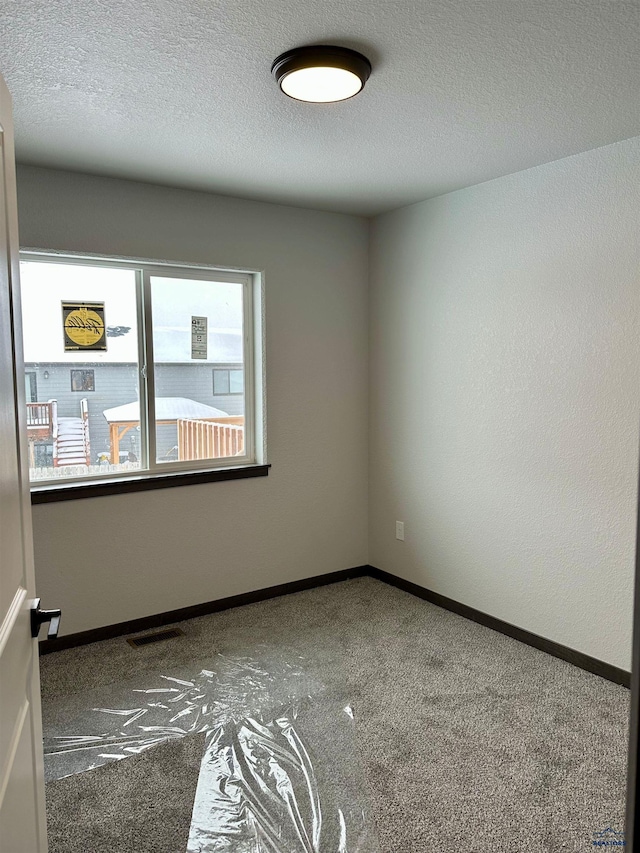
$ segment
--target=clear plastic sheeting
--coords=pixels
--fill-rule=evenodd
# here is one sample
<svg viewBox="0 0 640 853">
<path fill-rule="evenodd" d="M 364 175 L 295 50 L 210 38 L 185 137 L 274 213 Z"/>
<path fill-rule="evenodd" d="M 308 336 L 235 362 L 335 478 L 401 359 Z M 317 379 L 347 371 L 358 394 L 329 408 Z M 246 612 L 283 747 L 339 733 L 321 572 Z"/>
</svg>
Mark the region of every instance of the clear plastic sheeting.
<svg viewBox="0 0 640 853">
<path fill-rule="evenodd" d="M 356 757 L 351 709 L 332 707 L 328 704 L 308 702 L 285 710 L 269 721 L 248 718 L 220 726 L 209 734 L 197 788 L 187 853 L 377 853 L 379 848 L 362 800 L 362 774 Z"/>
<path fill-rule="evenodd" d="M 76 693 L 57 701 L 54 708 L 46 708 L 44 745 L 46 782 L 93 769 L 106 763 L 135 755 L 165 740 L 217 728 L 222 722 L 270 712 L 300 698 L 322 692 L 322 685 L 306 673 L 300 661 L 265 652 L 260 659 L 215 655 L 208 668 L 202 667 L 195 677 L 184 673 L 164 674 L 145 674 L 146 686 L 137 682 L 113 685 L 89 691 Z"/>
<path fill-rule="evenodd" d="M 255 657 L 233 657 L 216 654 L 192 668 L 191 672 L 142 673 L 136 683 L 121 683 L 59 697 L 45 708 L 45 778 L 49 781 L 93 769 L 112 761 L 127 759 L 169 739 L 208 731 L 195 799 L 187 853 L 378 853 L 379 849 L 366 804 L 364 775 L 356 751 L 353 713 L 344 697 L 332 696 L 314 674 L 314 664 L 289 651 L 264 647 L 256 649 Z"/>
</svg>

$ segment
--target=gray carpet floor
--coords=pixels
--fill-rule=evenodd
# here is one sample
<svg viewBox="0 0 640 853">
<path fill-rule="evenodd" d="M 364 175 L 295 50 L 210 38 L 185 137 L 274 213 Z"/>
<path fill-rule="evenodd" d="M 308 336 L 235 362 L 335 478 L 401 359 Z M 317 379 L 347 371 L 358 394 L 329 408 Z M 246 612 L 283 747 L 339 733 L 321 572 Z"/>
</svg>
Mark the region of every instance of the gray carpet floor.
<svg viewBox="0 0 640 853">
<path fill-rule="evenodd" d="M 323 696 L 347 697 L 354 711 L 357 757 L 362 769 L 362 783 L 382 853 L 490 853 L 550 853 L 593 850 L 594 834 L 609 826 L 623 830 L 629 691 L 370 578 L 350 581 L 181 623 L 185 637 L 134 650 L 121 638 L 46 656 L 41 660 L 44 728 L 57 725 L 71 696 L 175 669 L 187 670 L 217 654 L 252 657 L 268 648 L 270 655 L 304 662 L 306 685 L 322 685 Z M 48 818 L 53 840 L 52 853 L 153 851 L 184 853 L 197 775 L 193 765 L 196 741 L 186 737 L 120 762 L 48 784 Z M 103 832 L 105 824 L 127 828 L 122 838 L 146 837 L 144 826 L 155 825 L 154 847 L 130 846 Z M 181 750 L 182 780 L 168 794 L 162 786 L 169 750 Z M 131 796 L 139 764 L 146 781 L 144 796 Z M 163 814 L 168 803 L 172 811 L 165 821 Z"/>
<path fill-rule="evenodd" d="M 47 787 L 47 813 L 49 853 L 144 853 L 185 853 L 191 821 L 191 813 L 205 740 L 204 733 L 189 737 L 169 741 L 145 753 L 102 767 L 97 771 L 79 774 L 49 783 Z"/>
</svg>

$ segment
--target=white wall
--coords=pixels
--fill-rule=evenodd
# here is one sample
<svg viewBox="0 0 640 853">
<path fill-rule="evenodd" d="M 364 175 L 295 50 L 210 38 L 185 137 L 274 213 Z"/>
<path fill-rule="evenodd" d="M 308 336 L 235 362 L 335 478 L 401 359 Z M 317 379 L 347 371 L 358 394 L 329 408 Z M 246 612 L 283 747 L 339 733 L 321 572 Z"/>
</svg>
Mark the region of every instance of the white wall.
<svg viewBox="0 0 640 853">
<path fill-rule="evenodd" d="M 62 605 L 65 632 L 73 632 L 369 562 L 478 609 L 619 666 L 629 668 L 639 411 L 640 253 L 638 249 L 640 138 L 597 150 L 397 211 L 374 220 L 371 246 L 369 555 L 367 551 L 367 222 L 356 218 L 28 167 L 19 168 L 20 241 L 25 246 L 256 268 L 266 270 L 269 460 L 273 465 L 270 477 L 39 506 L 34 511 L 38 590 L 46 606 Z M 394 540 L 394 520 L 406 521 L 406 542 Z"/>
<path fill-rule="evenodd" d="M 370 471 L 370 563 L 494 616 L 629 670 L 640 383 L 640 250 L 640 137 L 392 212 L 375 221 L 372 236 Z M 406 542 L 395 541 L 394 520 L 406 522 Z"/>
<path fill-rule="evenodd" d="M 266 286 L 268 460 L 273 465 L 268 478 L 233 481 L 36 506 L 34 516 L 37 587 L 44 606 L 62 606 L 62 634 L 79 631 L 367 563 L 367 221 L 355 217 L 252 202 L 142 184 L 27 167 L 17 173 L 21 246 L 129 256 L 265 270 Z"/>
</svg>

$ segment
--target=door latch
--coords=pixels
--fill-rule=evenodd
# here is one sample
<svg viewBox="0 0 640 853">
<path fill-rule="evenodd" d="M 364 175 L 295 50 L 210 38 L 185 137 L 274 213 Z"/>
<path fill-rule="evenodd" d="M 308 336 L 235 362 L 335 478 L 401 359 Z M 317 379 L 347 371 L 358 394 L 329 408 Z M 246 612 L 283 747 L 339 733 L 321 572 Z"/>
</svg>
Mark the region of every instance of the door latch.
<svg viewBox="0 0 640 853">
<path fill-rule="evenodd" d="M 50 623 L 49 629 L 47 635 L 47 640 L 56 639 L 58 634 L 61 615 L 61 609 L 44 610 L 40 608 L 40 599 L 38 598 L 31 609 L 31 634 L 33 638 L 37 638 L 42 624 L 46 622 Z"/>
</svg>

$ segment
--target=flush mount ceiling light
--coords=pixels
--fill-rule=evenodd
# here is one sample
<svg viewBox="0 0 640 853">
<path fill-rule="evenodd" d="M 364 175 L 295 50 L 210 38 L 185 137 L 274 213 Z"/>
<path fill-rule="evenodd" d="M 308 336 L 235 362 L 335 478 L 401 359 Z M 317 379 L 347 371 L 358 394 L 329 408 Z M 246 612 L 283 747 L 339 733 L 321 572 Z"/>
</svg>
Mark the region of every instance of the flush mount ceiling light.
<svg viewBox="0 0 640 853">
<path fill-rule="evenodd" d="M 293 49 L 280 55 L 272 64 L 272 72 L 282 91 L 291 98 L 312 103 L 327 103 L 345 100 L 359 93 L 364 86 L 371 73 L 371 65 L 368 59 L 361 54 L 351 49 L 330 45 L 315 45 Z"/>
</svg>

